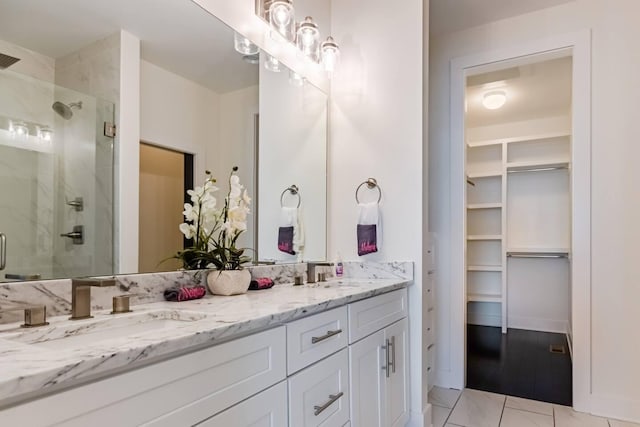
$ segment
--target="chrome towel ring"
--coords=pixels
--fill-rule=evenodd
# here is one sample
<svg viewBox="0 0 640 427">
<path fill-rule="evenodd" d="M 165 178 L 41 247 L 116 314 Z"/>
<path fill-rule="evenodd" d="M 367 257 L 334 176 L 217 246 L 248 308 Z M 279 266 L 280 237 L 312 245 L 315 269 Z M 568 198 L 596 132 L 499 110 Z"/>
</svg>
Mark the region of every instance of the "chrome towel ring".
<svg viewBox="0 0 640 427">
<path fill-rule="evenodd" d="M 297 197 L 298 202 L 296 207 L 299 208 L 301 203 L 301 197 L 299 193 L 299 188 L 294 184 L 284 190 L 281 194 L 280 201 L 281 207 L 284 207 L 284 197 L 287 192 L 288 192 Z"/>
<path fill-rule="evenodd" d="M 355 192 L 355 196 L 357 203 L 360 203 L 358 195 L 359 190 L 365 185 L 366 185 L 368 189 L 373 190 L 374 188 L 377 189 L 379 194 L 378 197 L 377 203 L 379 204 L 381 200 L 382 195 L 380 186 L 378 184 L 376 179 L 374 178 L 368 178 L 367 180 L 363 182 L 357 187 Z"/>
</svg>

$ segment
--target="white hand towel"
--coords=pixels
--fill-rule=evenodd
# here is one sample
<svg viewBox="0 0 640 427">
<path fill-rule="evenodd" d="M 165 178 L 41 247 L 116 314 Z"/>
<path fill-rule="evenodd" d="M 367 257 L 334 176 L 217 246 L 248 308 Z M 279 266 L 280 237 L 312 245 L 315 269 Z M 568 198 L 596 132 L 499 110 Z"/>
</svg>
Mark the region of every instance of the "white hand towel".
<svg viewBox="0 0 640 427">
<path fill-rule="evenodd" d="M 382 237 L 379 207 L 377 202 L 363 203 L 358 204 L 357 242 L 358 248 L 358 255 L 360 256 L 379 251 L 381 246 L 381 235 Z"/>
<path fill-rule="evenodd" d="M 295 207 L 282 207 L 278 239 L 278 247 L 280 251 L 301 257 L 304 246 L 304 230 L 299 209 Z"/>
</svg>

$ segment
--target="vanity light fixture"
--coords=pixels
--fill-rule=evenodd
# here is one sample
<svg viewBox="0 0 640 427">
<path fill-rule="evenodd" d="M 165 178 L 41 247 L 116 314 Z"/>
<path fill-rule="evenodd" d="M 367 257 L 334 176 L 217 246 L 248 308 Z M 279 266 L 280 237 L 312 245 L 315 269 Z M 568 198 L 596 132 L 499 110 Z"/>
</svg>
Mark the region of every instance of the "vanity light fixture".
<svg viewBox="0 0 640 427">
<path fill-rule="evenodd" d="M 502 90 L 495 90 L 487 92 L 483 95 L 482 101 L 482 105 L 486 108 L 490 110 L 495 110 L 500 108 L 506 104 L 507 98 L 506 92 Z"/>
<path fill-rule="evenodd" d="M 305 78 L 300 75 L 292 70 L 289 70 L 289 83 L 293 86 L 297 87 L 301 87 L 304 86 L 305 80 Z"/>
<path fill-rule="evenodd" d="M 247 55 L 243 55 L 242 57 L 243 61 L 253 65 L 259 64 L 260 60 L 259 53 L 254 53 L 256 54 Z"/>
<path fill-rule="evenodd" d="M 27 124 L 21 121 L 16 121 L 18 122 L 11 122 L 10 125 L 10 131 L 13 136 L 19 138 L 27 138 L 29 135 L 29 130 Z"/>
<path fill-rule="evenodd" d="M 264 65 L 267 70 L 274 72 L 279 72 L 281 71 L 280 62 L 274 57 L 272 55 L 266 54 L 266 59 Z"/>
<path fill-rule="evenodd" d="M 234 34 L 234 47 L 237 52 L 246 55 L 256 55 L 259 51 L 259 47 L 253 43 L 247 38 L 240 34 L 236 32 Z"/>
<path fill-rule="evenodd" d="M 322 63 L 330 79 L 335 70 L 339 57 L 340 52 L 337 44 L 330 35 L 321 45 L 321 57 Z"/>
<path fill-rule="evenodd" d="M 273 30 L 278 33 L 287 40 L 293 42 L 296 36 L 295 27 L 295 11 L 291 0 L 274 0 L 274 1 L 265 1 L 266 14 L 265 18 L 268 18 L 269 23 Z"/>
<path fill-rule="evenodd" d="M 38 129 L 38 136 L 42 141 L 47 142 L 51 142 L 53 138 L 53 130 L 50 128 L 45 126 Z"/>
<path fill-rule="evenodd" d="M 297 33 L 297 46 L 305 55 L 315 62 L 319 62 L 320 33 L 317 25 L 310 16 L 307 16 L 303 22 L 299 26 Z"/>
</svg>

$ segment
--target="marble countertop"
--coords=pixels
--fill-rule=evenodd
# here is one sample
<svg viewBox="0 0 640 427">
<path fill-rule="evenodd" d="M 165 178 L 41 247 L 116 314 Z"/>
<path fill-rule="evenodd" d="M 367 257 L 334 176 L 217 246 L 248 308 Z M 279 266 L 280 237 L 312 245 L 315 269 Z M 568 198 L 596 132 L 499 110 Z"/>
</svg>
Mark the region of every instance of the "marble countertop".
<svg viewBox="0 0 640 427">
<path fill-rule="evenodd" d="M 14 324 L 3 325 L 0 329 L 0 407 L 86 380 L 108 375 L 112 372 L 139 366 L 150 360 L 227 340 L 356 301 L 405 287 L 411 281 L 400 278 L 386 279 L 359 279 L 351 278 L 301 286 L 279 285 L 267 290 L 250 291 L 246 294 L 227 297 L 208 295 L 202 299 L 177 303 L 157 302 L 133 306 L 134 313 L 118 314 L 121 330 L 115 335 L 92 342 L 89 338 L 95 325 L 117 318 L 106 311 L 95 312 L 93 319 L 72 321 L 65 316 L 49 318 L 50 326 L 25 330 Z M 159 316 L 170 321 L 153 330 L 138 330 L 128 322 L 134 319 L 148 318 Z"/>
</svg>

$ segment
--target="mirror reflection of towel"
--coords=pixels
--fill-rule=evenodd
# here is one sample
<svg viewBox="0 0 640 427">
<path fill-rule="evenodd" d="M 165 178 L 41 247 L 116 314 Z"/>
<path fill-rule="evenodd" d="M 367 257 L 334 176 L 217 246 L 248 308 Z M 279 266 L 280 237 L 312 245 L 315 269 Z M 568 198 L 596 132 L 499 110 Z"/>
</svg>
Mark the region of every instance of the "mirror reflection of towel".
<svg viewBox="0 0 640 427">
<path fill-rule="evenodd" d="M 358 204 L 357 242 L 358 246 L 358 255 L 361 256 L 376 252 L 380 249 L 380 236 L 381 238 L 380 222 L 379 207 L 377 202 L 370 203 L 362 203 Z"/>
<path fill-rule="evenodd" d="M 283 252 L 293 255 L 299 254 L 300 255 L 304 247 L 304 230 L 299 209 L 296 207 L 281 207 L 281 217 L 280 226 L 278 232 L 278 249 Z"/>
</svg>

